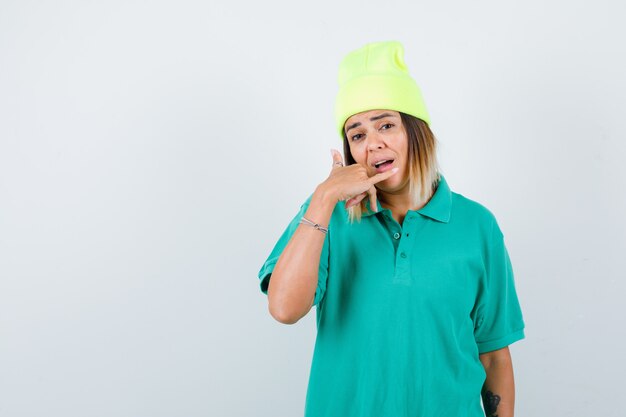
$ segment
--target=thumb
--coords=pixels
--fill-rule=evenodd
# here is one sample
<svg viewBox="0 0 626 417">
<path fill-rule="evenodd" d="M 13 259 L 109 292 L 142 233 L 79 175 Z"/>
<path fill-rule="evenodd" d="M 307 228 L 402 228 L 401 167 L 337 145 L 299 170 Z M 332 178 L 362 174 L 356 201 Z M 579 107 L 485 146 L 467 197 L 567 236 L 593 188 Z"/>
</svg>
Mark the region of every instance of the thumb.
<svg viewBox="0 0 626 417">
<path fill-rule="evenodd" d="M 333 165 L 332 168 L 334 169 L 341 166 L 345 166 L 343 159 L 343 158 L 340 152 L 334 149 L 331 149 L 331 153 L 333 161 Z"/>
</svg>

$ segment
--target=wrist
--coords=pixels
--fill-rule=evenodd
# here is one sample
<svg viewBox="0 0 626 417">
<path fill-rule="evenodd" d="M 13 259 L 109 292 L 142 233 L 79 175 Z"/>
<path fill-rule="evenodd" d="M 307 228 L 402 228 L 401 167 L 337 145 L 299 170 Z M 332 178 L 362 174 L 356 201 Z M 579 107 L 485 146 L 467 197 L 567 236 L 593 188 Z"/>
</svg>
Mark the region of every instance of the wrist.
<svg viewBox="0 0 626 417">
<path fill-rule="evenodd" d="M 339 201 L 336 195 L 322 183 L 322 184 L 318 185 L 314 192 L 313 198 L 315 198 L 326 206 L 330 206 L 334 208 L 338 201 Z"/>
</svg>

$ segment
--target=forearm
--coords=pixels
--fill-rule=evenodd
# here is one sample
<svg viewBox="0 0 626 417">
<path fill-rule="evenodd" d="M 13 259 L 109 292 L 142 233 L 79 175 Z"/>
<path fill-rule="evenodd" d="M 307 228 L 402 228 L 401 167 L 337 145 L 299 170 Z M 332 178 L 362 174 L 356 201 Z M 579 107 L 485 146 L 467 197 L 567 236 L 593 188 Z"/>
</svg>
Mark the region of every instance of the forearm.
<svg viewBox="0 0 626 417">
<path fill-rule="evenodd" d="M 326 234 L 306 224 L 300 224 L 283 251 L 276 264 L 269 282 L 268 291 L 269 307 L 271 315 L 282 323 L 291 324 L 296 322 L 308 312 L 312 306 L 317 284 L 320 258 Z M 328 226 L 336 201 L 326 191 L 323 187 L 318 187 L 315 191 L 304 217 L 323 226 Z"/>
<path fill-rule="evenodd" d="M 487 417 L 514 417 L 514 411 L 515 393 L 513 367 L 508 348 L 505 348 L 491 357 L 485 356 L 480 357 L 486 372 L 486 379 L 481 392 L 485 413 Z"/>
</svg>

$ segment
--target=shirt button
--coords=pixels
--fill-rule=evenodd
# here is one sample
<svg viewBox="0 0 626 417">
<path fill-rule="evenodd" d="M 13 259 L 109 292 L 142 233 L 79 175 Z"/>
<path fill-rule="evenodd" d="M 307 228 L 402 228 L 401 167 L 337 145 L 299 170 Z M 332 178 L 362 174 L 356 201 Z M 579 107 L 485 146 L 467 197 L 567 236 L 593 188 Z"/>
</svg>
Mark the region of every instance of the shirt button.
<svg viewBox="0 0 626 417">
<path fill-rule="evenodd" d="M 399 239 L 400 237 L 400 233 L 396 232 L 396 234 L 395 232 L 393 236 L 394 238 L 395 239 Z"/>
<path fill-rule="evenodd" d="M 407 257 L 406 253 L 402 252 L 401 252 L 400 256 L 403 258 L 406 258 Z"/>
</svg>

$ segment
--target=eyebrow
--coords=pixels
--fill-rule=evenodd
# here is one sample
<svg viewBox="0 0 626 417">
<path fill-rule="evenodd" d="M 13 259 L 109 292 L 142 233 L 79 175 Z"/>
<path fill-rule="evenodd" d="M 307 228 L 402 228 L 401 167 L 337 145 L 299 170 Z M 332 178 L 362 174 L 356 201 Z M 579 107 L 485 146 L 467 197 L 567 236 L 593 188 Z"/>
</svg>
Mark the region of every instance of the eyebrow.
<svg viewBox="0 0 626 417">
<path fill-rule="evenodd" d="M 387 113 L 383 113 L 383 114 L 370 118 L 370 121 L 373 121 L 381 119 L 385 117 L 395 117 L 391 114 Z M 347 127 L 346 131 L 346 135 L 350 129 L 357 127 L 361 125 L 361 122 L 357 122 Z"/>
</svg>

